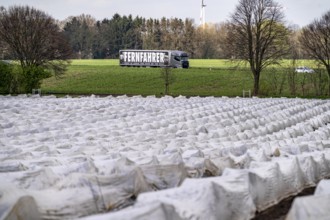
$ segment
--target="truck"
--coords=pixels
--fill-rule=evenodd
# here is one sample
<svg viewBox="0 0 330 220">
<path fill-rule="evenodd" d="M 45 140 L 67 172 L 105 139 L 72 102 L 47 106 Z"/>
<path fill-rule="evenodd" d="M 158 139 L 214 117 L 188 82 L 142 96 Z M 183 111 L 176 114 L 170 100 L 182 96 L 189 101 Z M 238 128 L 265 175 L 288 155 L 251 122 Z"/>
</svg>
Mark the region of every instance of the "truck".
<svg viewBox="0 0 330 220">
<path fill-rule="evenodd" d="M 187 53 L 183 51 L 173 50 L 119 50 L 119 58 L 120 66 L 137 67 L 162 67 L 183 68 L 189 68 L 189 62 Z"/>
</svg>

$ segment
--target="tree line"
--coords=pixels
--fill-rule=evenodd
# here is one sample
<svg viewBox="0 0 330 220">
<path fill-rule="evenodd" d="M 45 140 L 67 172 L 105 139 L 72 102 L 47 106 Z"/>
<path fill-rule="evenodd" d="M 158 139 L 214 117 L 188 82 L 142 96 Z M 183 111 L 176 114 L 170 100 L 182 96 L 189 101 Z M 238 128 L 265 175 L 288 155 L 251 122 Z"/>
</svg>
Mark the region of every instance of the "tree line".
<svg viewBox="0 0 330 220">
<path fill-rule="evenodd" d="M 179 18 L 174 18 L 148 19 L 138 16 L 133 19 L 132 15 L 124 16 L 116 14 L 110 19 L 97 20 L 90 15 L 83 14 L 78 16 L 72 16 L 63 21 L 57 21 L 63 32 L 69 40 L 73 53 L 73 58 L 84 59 L 93 59 L 118 58 L 119 50 L 124 49 L 174 50 L 180 50 L 185 51 L 189 54 L 190 58 L 207 59 L 228 59 L 232 58 L 232 54 L 227 51 L 230 44 L 226 38 L 231 29 L 230 22 L 215 23 L 208 23 L 203 27 L 195 24 L 194 20 L 187 18 L 183 20 Z M 298 59 L 308 58 L 308 55 L 302 50 L 297 37 L 301 33 L 301 29 L 296 26 L 287 27 L 287 36 L 292 40 L 291 44 L 295 45 L 296 54 Z"/>
<path fill-rule="evenodd" d="M 203 28 L 195 25 L 194 21 L 188 18 L 184 20 L 177 18 L 173 18 L 169 19 L 164 17 L 160 19 L 145 18 L 141 17 L 123 16 L 116 14 L 110 19 L 105 19 L 98 21 L 90 15 L 81 14 L 83 15 L 68 18 L 64 21 L 58 22 L 62 28 L 63 32 L 69 40 L 73 53 L 74 58 L 104 59 L 105 58 L 117 58 L 121 49 L 179 50 L 187 51 L 191 58 L 223 58 L 225 57 L 220 48 L 221 34 L 221 25 L 214 25 L 210 24 Z"/>
</svg>

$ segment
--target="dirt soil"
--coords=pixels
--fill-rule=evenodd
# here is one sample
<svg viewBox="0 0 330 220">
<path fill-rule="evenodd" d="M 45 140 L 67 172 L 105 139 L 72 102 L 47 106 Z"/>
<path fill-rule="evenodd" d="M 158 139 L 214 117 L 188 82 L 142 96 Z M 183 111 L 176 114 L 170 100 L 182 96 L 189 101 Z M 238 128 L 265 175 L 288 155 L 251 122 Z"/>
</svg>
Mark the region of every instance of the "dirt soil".
<svg viewBox="0 0 330 220">
<path fill-rule="evenodd" d="M 254 220 L 285 220 L 285 218 L 289 211 L 291 207 L 291 205 L 293 201 L 296 197 L 310 195 L 314 194 L 315 188 L 316 187 L 311 187 L 302 191 L 302 192 L 295 196 L 292 196 L 283 200 L 278 204 L 274 206 L 267 209 L 266 210 L 256 214 L 256 217 L 252 219 Z"/>
</svg>

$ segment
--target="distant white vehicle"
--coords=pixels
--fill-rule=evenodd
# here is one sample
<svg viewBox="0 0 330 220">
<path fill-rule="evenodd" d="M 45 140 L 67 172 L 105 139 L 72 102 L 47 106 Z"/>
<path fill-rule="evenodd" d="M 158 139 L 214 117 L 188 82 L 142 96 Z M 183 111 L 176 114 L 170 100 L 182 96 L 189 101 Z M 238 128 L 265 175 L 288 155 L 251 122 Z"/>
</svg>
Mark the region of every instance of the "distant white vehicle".
<svg viewBox="0 0 330 220">
<path fill-rule="evenodd" d="M 300 73 L 314 73 L 314 70 L 308 67 L 304 66 L 300 67 L 297 67 L 295 70 L 295 72 Z"/>
</svg>

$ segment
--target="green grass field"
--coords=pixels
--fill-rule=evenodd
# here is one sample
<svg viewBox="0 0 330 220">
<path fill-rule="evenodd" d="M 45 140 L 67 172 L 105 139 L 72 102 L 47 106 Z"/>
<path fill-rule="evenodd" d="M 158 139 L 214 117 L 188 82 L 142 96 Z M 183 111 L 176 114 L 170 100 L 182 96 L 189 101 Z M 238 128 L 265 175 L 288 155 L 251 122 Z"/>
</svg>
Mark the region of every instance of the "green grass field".
<svg viewBox="0 0 330 220">
<path fill-rule="evenodd" d="M 237 63 L 230 60 L 222 59 L 190 59 L 190 65 L 193 69 L 194 67 L 199 68 L 233 68 L 237 67 Z M 118 66 L 119 64 L 119 60 L 117 59 L 83 59 L 81 60 L 72 60 L 71 65 L 74 66 L 81 66 L 79 65 L 88 66 Z M 295 66 L 307 66 L 315 68 L 317 67 L 313 60 L 297 60 Z M 284 60 L 280 63 L 282 67 L 288 67 L 292 66 L 292 61 L 290 60 Z M 245 64 L 240 63 L 241 68 L 242 67 L 247 66 L 247 64 L 243 65 Z"/>
<path fill-rule="evenodd" d="M 118 60 L 113 60 L 72 60 L 67 73 L 60 79 L 50 78 L 43 81 L 42 86 L 43 93 L 74 94 L 89 94 L 120 95 L 124 94 L 131 95 L 152 95 L 161 96 L 164 92 L 164 82 L 160 75 L 161 69 L 155 68 L 120 67 Z M 170 95 L 176 96 L 180 95 L 189 96 L 242 96 L 242 90 L 248 90 L 253 88 L 253 77 L 247 66 L 242 65 L 238 68 L 236 63 L 226 60 L 208 60 L 190 59 L 190 69 L 171 69 L 175 77 L 175 82 L 170 85 Z M 262 96 L 293 96 L 291 95 L 287 84 L 279 94 L 279 85 L 286 76 L 287 72 L 293 70 L 293 67 L 289 68 L 291 61 L 283 61 L 280 67 L 270 68 L 262 74 L 260 87 Z M 302 60 L 295 66 L 305 65 L 315 68 L 315 64 L 311 61 L 306 60 Z M 303 96 L 312 96 L 311 79 L 307 86 L 308 94 L 305 89 Z M 302 77 L 298 75 L 297 84 L 297 95 L 299 95 L 299 87 Z M 304 79 L 306 83 L 308 79 Z"/>
</svg>

